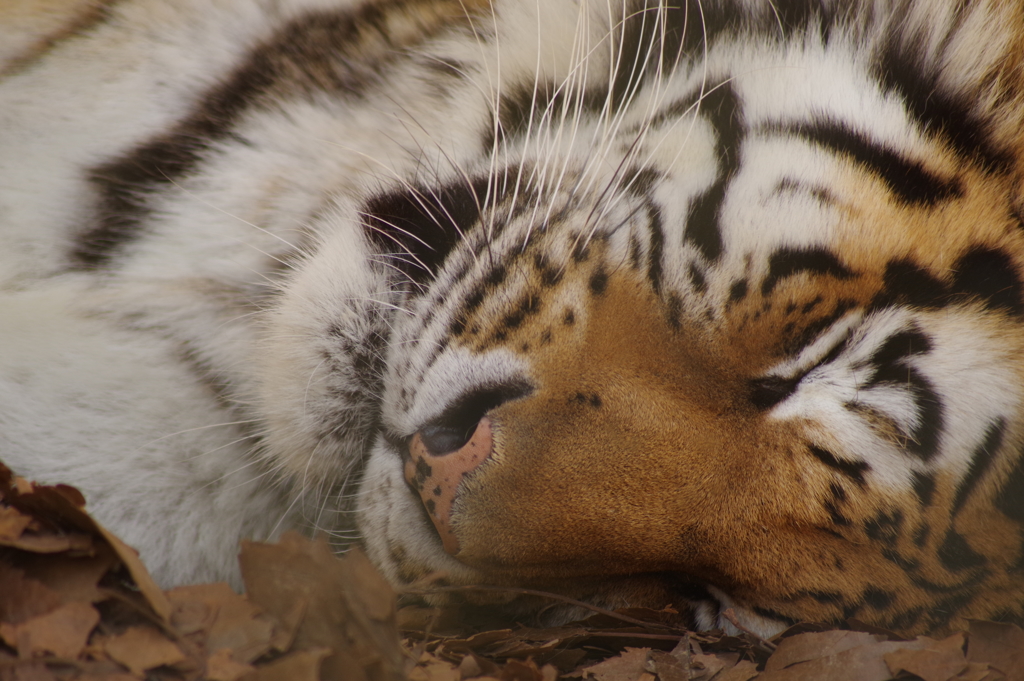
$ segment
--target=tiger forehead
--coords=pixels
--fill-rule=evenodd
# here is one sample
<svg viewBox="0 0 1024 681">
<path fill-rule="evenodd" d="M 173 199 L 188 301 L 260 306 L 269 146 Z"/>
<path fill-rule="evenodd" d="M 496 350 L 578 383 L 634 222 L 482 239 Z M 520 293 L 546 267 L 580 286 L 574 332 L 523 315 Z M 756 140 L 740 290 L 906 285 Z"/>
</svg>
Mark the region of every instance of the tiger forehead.
<svg viewBox="0 0 1024 681">
<path fill-rule="evenodd" d="M 548 237 L 486 269 L 465 294 L 448 332 L 456 341 L 480 352 L 502 345 L 511 344 L 521 352 L 550 345 L 558 336 L 575 328 L 585 318 L 592 297 L 602 295 L 607 287 L 611 267 L 605 260 L 609 245 L 606 235 L 588 236 L 574 231 L 566 235 L 555 249 L 544 248 L 556 239 Z"/>
<path fill-rule="evenodd" d="M 634 303 L 657 309 L 660 323 L 677 332 L 683 327 L 724 345 L 723 352 L 732 355 L 752 373 L 764 368 L 767 363 L 798 351 L 846 315 L 857 310 L 872 312 L 900 302 L 926 311 L 969 302 L 1016 317 L 1024 314 L 1022 273 L 1024 267 L 1012 246 L 1020 236 L 998 224 L 999 237 L 990 242 L 962 230 L 949 236 L 945 249 L 932 253 L 914 249 L 912 240 L 898 249 L 881 237 L 871 260 L 823 246 L 779 246 L 758 260 L 749 255 L 739 262 L 708 269 L 709 281 L 701 288 L 661 290 L 652 279 L 651 254 L 630 238 L 623 256 L 605 233 L 588 236 L 573 231 L 558 237 L 542 234 L 527 247 L 485 268 L 462 295 L 446 333 L 453 345 L 464 345 L 478 352 L 505 346 L 525 354 L 544 348 L 585 325 L 594 302 L 604 296 L 613 276 L 631 275 Z"/>
<path fill-rule="evenodd" d="M 616 190 L 625 197 L 634 220 L 629 233 L 608 250 L 609 236 L 595 228 L 569 229 L 556 219 L 526 230 L 525 245 L 504 252 L 461 294 L 445 336 L 480 351 L 503 345 L 525 353 L 552 343 L 560 326 L 570 326 L 586 312 L 588 297 L 602 290 L 609 274 L 621 266 L 646 274 L 649 286 L 662 300 L 670 325 L 676 326 L 688 315 L 706 330 L 725 329 L 740 353 L 749 356 L 750 332 L 756 328 L 762 338 L 757 355 L 766 360 L 794 351 L 851 310 L 911 299 L 930 309 L 973 297 L 990 307 L 1016 310 L 1023 264 L 1015 254 L 1023 252 L 1021 221 L 1012 206 L 1016 185 L 1011 177 L 960 164 L 938 136 L 926 142 L 932 153 L 925 163 L 909 162 L 889 173 L 868 172 L 861 160 L 839 154 L 836 181 L 819 199 L 834 220 L 821 225 L 819 241 L 801 245 L 746 243 L 726 221 L 720 225 L 727 250 L 716 259 L 686 252 L 692 229 L 679 234 L 665 221 L 677 219 L 690 201 L 658 202 L 673 187 L 674 173 L 652 167 L 627 168 Z M 581 208 L 584 198 L 553 210 L 554 200 L 535 193 L 528 199 L 534 215 L 542 211 L 561 215 Z M 981 267 L 990 269 L 988 288 L 972 284 Z M 663 231 L 668 244 L 654 243 L 651 234 Z M 677 261 L 676 272 L 662 273 L 664 262 Z M 999 280 L 1003 296 L 992 290 L 992 276 Z M 766 209 L 760 219 L 770 222 L 778 218 Z M 517 204 L 516 214 L 531 213 L 531 209 Z M 592 259 L 595 245 L 603 246 L 599 257 Z M 775 192 L 785 192 L 785 178 Z"/>
</svg>

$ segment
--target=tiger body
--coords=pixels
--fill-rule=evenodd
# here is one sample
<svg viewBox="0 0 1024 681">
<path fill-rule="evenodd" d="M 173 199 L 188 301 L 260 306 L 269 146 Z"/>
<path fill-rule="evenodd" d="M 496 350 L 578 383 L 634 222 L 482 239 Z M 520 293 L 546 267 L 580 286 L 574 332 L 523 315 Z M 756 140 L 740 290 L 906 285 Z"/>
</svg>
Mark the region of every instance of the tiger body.
<svg viewBox="0 0 1024 681">
<path fill-rule="evenodd" d="M 0 458 L 24 476 L 79 485 L 95 515 L 134 546 L 164 585 L 235 577 L 237 542 L 295 528 L 328 532 L 340 548 L 358 536 L 391 582 L 404 585 L 443 572 L 448 583 L 539 587 L 606 606 L 676 604 L 700 627 L 732 627 L 723 611 L 765 636 L 799 620 L 861 620 L 909 633 L 948 630 L 975 616 L 1021 622 L 1024 611 L 1024 444 L 1023 7 L 1007 2 L 649 3 L 404 0 L 72 1 L 0 8 L 0 138 Z"/>
</svg>

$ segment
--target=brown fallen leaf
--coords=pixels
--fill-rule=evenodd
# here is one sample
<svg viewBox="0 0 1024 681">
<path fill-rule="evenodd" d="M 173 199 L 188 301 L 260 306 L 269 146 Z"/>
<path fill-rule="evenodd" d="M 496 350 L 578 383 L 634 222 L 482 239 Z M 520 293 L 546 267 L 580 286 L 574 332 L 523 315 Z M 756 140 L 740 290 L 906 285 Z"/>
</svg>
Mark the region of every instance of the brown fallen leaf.
<svg viewBox="0 0 1024 681">
<path fill-rule="evenodd" d="M 140 677 L 131 674 L 127 672 L 117 673 L 105 673 L 99 674 L 86 672 L 76 676 L 74 681 L 140 681 Z"/>
<path fill-rule="evenodd" d="M 834 654 L 825 654 L 785 668 L 765 672 L 757 677 L 758 681 L 819 681 L 824 678 L 833 681 L 888 681 L 892 676 L 884 659 L 886 654 L 902 650 L 917 650 L 927 646 L 931 639 L 910 641 L 876 641 L 874 635 L 868 634 L 872 641 L 863 645 L 852 647 Z M 830 649 L 822 649 L 823 654 Z M 804 634 L 803 636 L 813 636 L 813 634 Z"/>
<path fill-rule="evenodd" d="M 554 681 L 557 677 L 557 670 L 553 667 L 548 665 L 543 668 L 539 668 L 534 661 L 529 660 L 509 660 L 499 674 L 500 681 Z M 654 681 L 653 676 L 650 681 Z"/>
<path fill-rule="evenodd" d="M 460 681 L 464 678 L 459 668 L 446 661 L 435 658 L 432 656 L 428 659 L 422 660 L 412 669 L 407 674 L 408 681 Z"/>
<path fill-rule="evenodd" d="M 339 560 L 324 540 L 311 542 L 293 533 L 286 533 L 277 545 L 243 542 L 240 563 L 249 598 L 280 621 L 288 619 L 296 601 L 305 600 L 308 604 L 302 621 L 294 635 L 293 648 L 329 647 L 333 652 L 323 663 L 324 678 L 355 678 L 358 669 L 371 681 L 391 681 L 403 678 L 405 662 L 398 634 L 394 593 L 361 552 L 352 551 Z"/>
<path fill-rule="evenodd" d="M 955 677 L 955 681 L 1005 681 L 1006 677 L 1000 672 L 991 669 L 989 665 L 984 663 L 970 662 L 965 670 Z"/>
<path fill-rule="evenodd" d="M 160 666 L 177 664 L 187 659 L 181 649 L 160 632 L 148 626 L 134 626 L 127 629 L 124 633 L 105 640 L 103 646 L 104 650 L 109 657 L 122 664 L 135 674 L 141 676 L 146 671 Z"/>
<path fill-rule="evenodd" d="M 99 543 L 93 550 L 93 555 L 44 555 L 34 554 L 21 556 L 18 560 L 18 567 L 33 579 L 43 584 L 57 594 L 62 603 L 81 601 L 95 603 L 109 597 L 109 592 L 100 588 L 99 584 L 104 575 L 115 570 L 118 565 L 118 558 L 110 548 Z"/>
<path fill-rule="evenodd" d="M 235 681 L 252 672 L 256 669 L 251 665 L 238 662 L 234 660 L 230 649 L 220 649 L 208 658 L 206 665 L 204 677 L 210 681 Z"/>
<path fill-rule="evenodd" d="M 690 677 L 690 672 L 685 662 L 675 655 L 662 651 L 652 650 L 649 654 L 649 658 L 653 662 L 654 670 L 657 674 L 660 681 L 689 681 Z"/>
<path fill-rule="evenodd" d="M 617 656 L 586 667 L 582 670 L 584 679 L 593 678 L 599 681 L 638 681 L 647 670 L 650 648 L 627 648 L 624 652 Z"/>
<path fill-rule="evenodd" d="M 330 650 L 325 648 L 315 648 L 291 653 L 255 670 L 251 675 L 245 677 L 245 681 L 321 681 L 321 664 L 330 654 Z M 349 676 L 330 676 L 324 675 L 323 679 L 331 681 L 348 681 Z"/>
<path fill-rule="evenodd" d="M 477 633 L 471 636 L 464 638 L 458 638 L 446 640 L 443 645 L 445 649 L 454 653 L 463 653 L 473 651 L 480 651 L 496 643 L 503 642 L 514 636 L 512 629 L 503 629 Z"/>
<path fill-rule="evenodd" d="M 103 527 L 93 521 L 97 531 L 104 537 L 115 552 L 132 578 L 135 585 L 146 601 L 154 611 L 164 622 L 168 622 L 172 609 L 170 603 L 163 592 L 156 584 L 140 559 L 137 551 L 126 544 Z"/>
<path fill-rule="evenodd" d="M 552 665 L 562 672 L 567 672 L 577 668 L 582 660 L 587 657 L 588 651 L 581 648 L 568 648 L 566 649 L 557 651 L 544 657 L 543 660 L 546 664 Z"/>
<path fill-rule="evenodd" d="M 298 629 L 305 617 L 309 602 L 304 598 L 299 598 L 294 601 L 291 607 L 283 616 L 279 617 L 270 643 L 272 648 L 278 652 L 286 652 L 292 648 Z"/>
<path fill-rule="evenodd" d="M 976 620 L 972 620 L 969 624 L 968 660 L 972 662 L 984 662 L 1003 673 L 1009 681 L 1024 681 L 1024 631 L 1017 625 Z"/>
<path fill-rule="evenodd" d="M 708 681 L 728 666 L 726 661 L 715 655 L 696 654 L 691 657 L 691 678 L 697 681 Z"/>
<path fill-rule="evenodd" d="M 724 671 L 714 678 L 713 681 L 748 681 L 758 676 L 758 669 L 756 664 L 746 660 L 738 662 L 733 668 Z"/>
<path fill-rule="evenodd" d="M 0 542 L 18 539 L 26 528 L 33 522 L 31 516 L 23 514 L 16 509 L 4 505 L 0 505 Z"/>
<path fill-rule="evenodd" d="M 492 676 L 498 672 L 497 665 L 490 661 L 479 657 L 473 653 L 468 653 L 460 662 L 458 666 L 459 675 L 462 680 L 484 676 Z"/>
<path fill-rule="evenodd" d="M 0 678 L 3 681 L 58 681 L 53 674 L 42 662 L 23 661 L 0 667 Z"/>
<path fill-rule="evenodd" d="M 17 538 L 0 540 L 0 546 L 19 549 L 35 553 L 58 553 L 67 552 L 88 553 L 93 550 L 93 540 L 90 535 L 79 533 L 72 533 L 59 535 L 53 534 L 39 535 L 24 533 Z"/>
<path fill-rule="evenodd" d="M 274 620 L 243 596 L 235 593 L 227 583 L 208 584 L 180 587 L 167 592 L 167 597 L 173 608 L 170 621 L 190 633 L 201 630 L 205 632 L 205 649 L 212 651 L 230 649 L 235 660 L 242 663 L 252 662 L 271 650 L 275 627 Z"/>
<path fill-rule="evenodd" d="M 189 636 L 193 634 L 202 634 L 205 643 L 205 634 L 212 626 L 218 612 L 218 608 L 210 603 L 199 594 L 195 594 L 192 589 L 204 589 L 207 585 L 197 585 L 190 587 L 181 587 L 170 591 L 166 594 L 173 607 L 170 624 L 181 636 Z"/>
<path fill-rule="evenodd" d="M 74 602 L 62 606 L 44 615 L 39 616 L 18 625 L 0 623 L 0 637 L 12 648 L 17 649 L 20 658 L 36 657 L 51 653 L 59 657 L 75 659 L 85 647 L 90 634 L 100 620 L 99 612 L 88 603 Z"/>
<path fill-rule="evenodd" d="M 59 530 L 49 534 L 31 535 L 24 533 L 15 541 L 0 543 L 15 548 L 36 553 L 76 552 L 94 555 L 97 540 L 110 547 L 132 578 L 138 591 L 159 618 L 166 622 L 171 613 L 171 607 L 162 591 L 158 588 L 139 558 L 137 553 L 100 525 L 84 510 L 85 499 L 77 489 L 66 485 L 37 485 L 16 476 L 0 462 L 0 501 L 43 524 Z"/>
<path fill-rule="evenodd" d="M 875 635 L 852 631 L 833 630 L 821 632 L 811 632 L 795 635 L 781 640 L 776 650 L 770 657 L 765 666 L 765 672 L 776 671 L 798 663 L 831 655 L 835 655 L 850 649 L 875 643 L 879 640 Z"/>
<path fill-rule="evenodd" d="M 52 611 L 61 605 L 62 600 L 59 594 L 39 581 L 25 575 L 25 571 L 0 561 L 0 582 L 4 587 L 0 592 L 0 623 L 17 625 Z"/>
<path fill-rule="evenodd" d="M 885 654 L 883 658 L 894 677 L 902 670 L 920 677 L 925 681 L 949 681 L 967 668 L 968 662 L 964 655 L 965 636 L 961 633 L 957 633 L 941 641 L 925 640 L 929 641 L 924 648 L 917 650 L 904 649 Z"/>
</svg>

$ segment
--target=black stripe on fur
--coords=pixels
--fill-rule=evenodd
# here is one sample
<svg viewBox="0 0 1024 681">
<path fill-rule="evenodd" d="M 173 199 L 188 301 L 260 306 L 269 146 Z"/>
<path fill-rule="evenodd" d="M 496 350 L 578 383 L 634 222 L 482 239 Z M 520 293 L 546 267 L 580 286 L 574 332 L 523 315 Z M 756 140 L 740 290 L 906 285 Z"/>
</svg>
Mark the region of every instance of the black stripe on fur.
<svg viewBox="0 0 1024 681">
<path fill-rule="evenodd" d="M 155 136 L 122 155 L 93 168 L 87 176 L 98 196 L 95 219 L 76 239 L 68 258 L 73 269 L 99 269 L 109 263 L 124 247 L 145 232 L 145 224 L 152 211 L 151 197 L 195 172 L 217 143 L 230 139 L 235 127 L 249 110 L 270 107 L 275 102 L 291 99 L 312 99 L 324 93 L 351 99 L 360 97 L 377 82 L 403 46 L 395 43 L 387 33 L 388 15 L 417 0 L 397 1 L 389 4 L 367 4 L 348 12 L 314 12 L 291 22 L 270 39 L 253 47 L 241 65 L 218 85 L 204 93 L 190 114 L 164 133 Z"/>
</svg>

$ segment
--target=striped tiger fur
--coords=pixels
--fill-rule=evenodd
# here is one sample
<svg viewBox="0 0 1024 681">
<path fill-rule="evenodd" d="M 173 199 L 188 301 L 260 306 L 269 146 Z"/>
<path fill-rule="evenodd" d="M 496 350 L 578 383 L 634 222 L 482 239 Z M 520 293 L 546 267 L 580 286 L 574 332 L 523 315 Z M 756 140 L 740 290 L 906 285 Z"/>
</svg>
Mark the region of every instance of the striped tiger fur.
<svg viewBox="0 0 1024 681">
<path fill-rule="evenodd" d="M 0 5 L 0 457 L 22 475 L 80 486 L 96 516 L 136 547 L 163 585 L 237 577 L 234 558 L 240 538 L 270 538 L 287 529 L 328 533 L 339 549 L 358 539 L 391 581 L 401 586 L 443 572 L 445 584 L 538 587 L 604 606 L 674 604 L 699 628 L 734 627 L 722 614 L 731 607 L 742 626 L 767 636 L 796 621 L 855 619 L 907 633 L 947 631 L 977 617 L 1024 623 L 1024 132 L 1024 5 L 1015 0 L 37 0 Z M 493 598 L 520 614 L 545 603 Z"/>
</svg>

